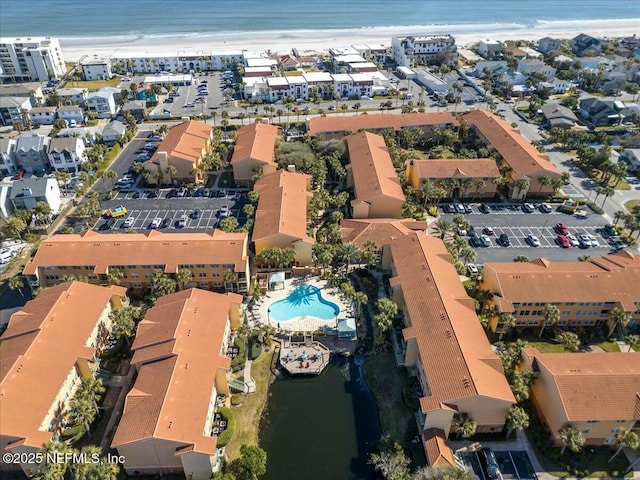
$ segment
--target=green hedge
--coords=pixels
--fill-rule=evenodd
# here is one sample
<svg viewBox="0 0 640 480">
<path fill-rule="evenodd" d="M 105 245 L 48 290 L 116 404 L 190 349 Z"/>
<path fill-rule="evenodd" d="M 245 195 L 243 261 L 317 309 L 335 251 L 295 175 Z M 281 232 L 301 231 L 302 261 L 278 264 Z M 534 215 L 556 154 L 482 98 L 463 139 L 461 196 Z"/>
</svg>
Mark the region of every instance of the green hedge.
<svg viewBox="0 0 640 480">
<path fill-rule="evenodd" d="M 234 372 L 242 369 L 246 360 L 247 356 L 246 345 L 244 340 L 237 336 L 234 341 L 234 346 L 238 348 L 239 352 L 237 356 L 233 359 L 231 363 L 231 367 Z"/>
<path fill-rule="evenodd" d="M 220 407 L 215 411 L 221 414 L 222 416 L 227 422 L 226 430 L 223 431 L 219 436 L 217 442 L 217 447 L 223 447 L 227 445 L 233 436 L 236 426 L 236 421 L 234 415 L 230 409 L 225 407 Z"/>
<path fill-rule="evenodd" d="M 231 396 L 231 404 L 232 406 L 236 406 L 240 405 L 244 402 L 245 396 L 244 394 L 239 394 Z"/>
</svg>

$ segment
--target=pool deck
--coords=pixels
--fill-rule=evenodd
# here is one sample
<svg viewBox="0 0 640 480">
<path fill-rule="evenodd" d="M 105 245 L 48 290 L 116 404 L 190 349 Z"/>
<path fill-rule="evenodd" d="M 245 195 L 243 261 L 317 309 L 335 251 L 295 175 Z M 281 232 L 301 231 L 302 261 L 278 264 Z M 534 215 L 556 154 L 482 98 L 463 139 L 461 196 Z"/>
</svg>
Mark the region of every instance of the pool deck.
<svg viewBox="0 0 640 480">
<path fill-rule="evenodd" d="M 279 359 L 282 367 L 289 373 L 293 375 L 315 375 L 321 373 L 328 364 L 330 359 L 330 350 L 325 346 L 319 342 L 315 341 L 309 342 L 293 342 L 283 341 L 281 346 Z"/>
<path fill-rule="evenodd" d="M 311 332 L 319 330 L 329 330 L 337 328 L 337 320 L 351 317 L 349 301 L 342 295 L 338 289 L 329 287 L 328 282 L 317 277 L 311 277 L 309 278 L 294 278 L 285 280 L 285 288 L 280 290 L 268 291 L 266 295 L 260 298 L 255 307 L 252 319 L 259 324 L 268 324 L 275 328 L 279 333 L 302 332 Z M 285 298 L 301 285 L 315 286 L 319 289 L 323 298 L 338 305 L 340 309 L 338 317 L 327 321 L 313 316 L 303 316 L 291 320 L 278 322 L 269 317 L 269 307 L 272 303 Z"/>
</svg>

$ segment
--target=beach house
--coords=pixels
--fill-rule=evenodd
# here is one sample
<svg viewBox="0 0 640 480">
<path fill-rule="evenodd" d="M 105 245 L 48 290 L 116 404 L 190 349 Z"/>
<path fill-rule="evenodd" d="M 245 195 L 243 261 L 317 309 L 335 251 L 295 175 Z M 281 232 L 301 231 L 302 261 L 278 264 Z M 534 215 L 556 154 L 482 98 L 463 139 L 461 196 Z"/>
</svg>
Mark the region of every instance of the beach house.
<svg viewBox="0 0 640 480">
<path fill-rule="evenodd" d="M 49 144 L 47 153 L 49 159 L 49 163 L 54 170 L 59 171 L 63 170 L 69 172 L 75 173 L 79 172 L 81 164 L 86 160 L 84 155 L 85 147 L 83 140 L 77 137 L 57 137 L 51 139 Z"/>
</svg>

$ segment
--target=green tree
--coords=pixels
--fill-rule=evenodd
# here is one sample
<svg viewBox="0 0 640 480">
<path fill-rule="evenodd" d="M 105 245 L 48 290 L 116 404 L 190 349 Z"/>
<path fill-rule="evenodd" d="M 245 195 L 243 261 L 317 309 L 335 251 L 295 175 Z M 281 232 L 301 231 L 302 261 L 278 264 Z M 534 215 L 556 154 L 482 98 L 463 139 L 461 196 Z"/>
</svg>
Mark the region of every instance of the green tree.
<svg viewBox="0 0 640 480">
<path fill-rule="evenodd" d="M 372 465 L 375 470 L 386 480 L 409 480 L 410 476 L 408 467 L 411 461 L 406 456 L 401 446 L 397 442 L 392 445 L 381 448 L 380 452 L 371 454 L 368 463 Z"/>
<path fill-rule="evenodd" d="M 635 432 L 623 429 L 619 429 L 621 430 L 616 434 L 616 439 L 618 446 L 617 450 L 611 457 L 608 461 L 609 463 L 625 448 L 632 450 L 637 450 L 640 446 L 640 440 L 638 436 Z"/>
<path fill-rule="evenodd" d="M 579 351 L 580 340 L 577 334 L 570 332 L 560 332 L 555 336 L 555 341 L 563 345 L 566 351 L 575 352 Z"/>
<path fill-rule="evenodd" d="M 117 310 L 111 310 L 110 317 L 112 324 L 112 333 L 116 339 L 123 338 L 129 346 L 130 338 L 134 336 L 136 322 L 140 317 L 142 313 L 138 307 L 127 306 Z"/>
<path fill-rule="evenodd" d="M 474 480 L 476 478 L 471 470 L 466 468 L 462 469 L 454 466 L 448 467 L 426 467 L 424 466 L 417 468 L 411 476 L 411 480 Z"/>
<path fill-rule="evenodd" d="M 51 440 L 41 446 L 38 452 L 42 454 L 43 461 L 37 474 L 32 478 L 39 480 L 58 480 L 63 479 L 65 474 L 69 467 L 69 464 L 65 462 L 49 462 L 45 460 L 54 455 L 61 455 L 60 458 L 65 459 L 64 454 L 69 452 L 72 450 L 63 442 Z"/>
<path fill-rule="evenodd" d="M 69 414 L 70 421 L 73 426 L 83 426 L 86 432 L 90 434 L 90 427 L 97 415 L 97 411 L 92 402 L 86 397 L 76 395 L 70 403 Z"/>
<path fill-rule="evenodd" d="M 555 326 L 560 319 L 560 311 L 556 305 L 549 303 L 544 306 L 543 310 L 543 314 L 545 321 L 542 326 L 539 333 L 539 337 L 541 337 L 543 333 L 546 326 Z"/>
<path fill-rule="evenodd" d="M 22 290 L 24 286 L 24 278 L 20 275 L 15 275 L 8 280 L 8 288 L 12 290 L 17 290 L 24 299 L 25 297 L 23 290 Z"/>
<path fill-rule="evenodd" d="M 239 224 L 238 220 L 233 216 L 229 216 L 221 220 L 219 224 L 219 228 L 225 232 L 234 232 L 238 228 Z"/>
<path fill-rule="evenodd" d="M 192 277 L 192 273 L 189 269 L 185 268 L 180 268 L 176 274 L 176 280 L 180 290 L 184 290 L 186 288 L 186 284 L 191 281 Z"/>
<path fill-rule="evenodd" d="M 150 299 L 153 304 L 159 298 L 170 294 L 176 292 L 176 282 L 165 274 L 161 269 L 155 269 L 152 274 Z"/>
<path fill-rule="evenodd" d="M 580 451 L 583 446 L 585 441 L 580 430 L 577 428 L 569 424 L 567 424 L 561 428 L 558 432 L 562 446 L 561 453 L 562 456 L 568 447 L 572 452 L 577 453 Z"/>
<path fill-rule="evenodd" d="M 13 216 L 8 218 L 3 221 L 2 229 L 7 237 L 12 238 L 21 238 L 22 235 L 26 228 L 26 223 L 23 219 L 16 216 Z"/>
<path fill-rule="evenodd" d="M 515 257 L 514 257 L 513 261 L 516 262 L 520 262 L 524 263 L 529 262 L 529 258 L 523 255 L 519 255 Z"/>
<path fill-rule="evenodd" d="M 439 219 L 433 224 L 432 228 L 435 233 L 438 234 L 440 239 L 444 239 L 446 235 L 453 232 L 455 227 L 453 223 L 446 219 Z"/>
<path fill-rule="evenodd" d="M 609 313 L 609 322 L 611 323 L 611 327 L 607 336 L 611 336 L 617 327 L 620 326 L 623 331 L 624 331 L 631 320 L 632 316 L 630 313 L 626 312 L 618 307 L 614 307 Z"/>
<path fill-rule="evenodd" d="M 510 407 L 509 412 L 508 410 L 506 419 L 507 429 L 507 439 L 513 431 L 521 431 L 529 427 L 529 416 L 525 410 L 521 407 L 515 405 Z"/>
<path fill-rule="evenodd" d="M 124 277 L 124 274 L 121 269 L 110 267 L 107 276 L 107 280 L 110 286 L 111 285 L 120 285 L 121 281 Z"/>
<path fill-rule="evenodd" d="M 463 412 L 464 413 L 455 413 L 453 420 L 453 425 L 454 429 L 457 433 L 457 438 L 468 438 L 472 436 L 476 433 L 477 425 L 475 421 L 468 414 Z"/>
<path fill-rule="evenodd" d="M 501 341 L 503 337 L 504 333 L 506 333 L 510 328 L 514 328 L 516 324 L 517 320 L 515 316 L 509 312 L 505 312 L 500 314 L 500 321 L 501 329 L 499 337 L 499 341 Z"/>
<path fill-rule="evenodd" d="M 101 379 L 96 377 L 86 377 L 81 380 L 80 386 L 76 393 L 76 397 L 86 399 L 91 402 L 96 410 L 98 410 L 98 403 L 104 393 L 105 393 L 106 389 L 103 384 Z"/>
<path fill-rule="evenodd" d="M 240 458 L 234 462 L 234 469 L 236 476 L 239 480 L 253 480 L 266 473 L 267 454 L 263 449 L 254 445 L 243 444 L 240 449 Z"/>
<path fill-rule="evenodd" d="M 630 347 L 632 349 L 636 351 L 640 350 L 640 335 L 628 335 L 625 340 Z"/>
</svg>

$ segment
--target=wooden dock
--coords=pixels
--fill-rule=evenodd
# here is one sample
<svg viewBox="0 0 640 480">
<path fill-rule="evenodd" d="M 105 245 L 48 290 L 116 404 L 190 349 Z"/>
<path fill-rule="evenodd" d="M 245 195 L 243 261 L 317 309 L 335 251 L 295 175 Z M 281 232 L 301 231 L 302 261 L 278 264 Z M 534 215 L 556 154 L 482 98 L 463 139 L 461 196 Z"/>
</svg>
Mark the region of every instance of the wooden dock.
<svg viewBox="0 0 640 480">
<path fill-rule="evenodd" d="M 280 364 L 287 372 L 293 375 L 316 375 L 321 373 L 328 364 L 330 359 L 330 350 L 325 346 L 319 342 L 315 341 L 299 342 L 290 342 L 284 341 L 281 345 L 279 358 Z"/>
</svg>

